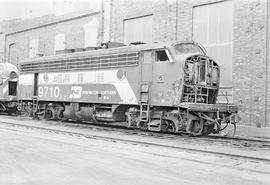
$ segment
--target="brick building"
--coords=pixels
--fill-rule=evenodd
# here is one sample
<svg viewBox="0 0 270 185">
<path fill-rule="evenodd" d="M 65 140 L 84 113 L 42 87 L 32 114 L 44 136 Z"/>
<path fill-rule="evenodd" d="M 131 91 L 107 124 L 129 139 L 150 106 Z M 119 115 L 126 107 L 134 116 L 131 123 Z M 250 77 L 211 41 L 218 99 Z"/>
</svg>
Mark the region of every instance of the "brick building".
<svg viewBox="0 0 270 185">
<path fill-rule="evenodd" d="M 2 24 L 2 28 L 7 31 L 2 39 L 4 43 L 1 59 L 13 64 L 17 65 L 20 60 L 24 58 L 33 57 L 40 55 L 51 55 L 55 54 L 55 51 L 73 48 L 81 48 L 95 46 L 99 45 L 100 31 L 100 17 L 99 12 L 85 11 L 81 12 L 77 12 L 57 17 L 50 15 L 28 20 L 20 20 L 10 21 L 11 23 Z"/>
<path fill-rule="evenodd" d="M 102 42 L 108 40 L 127 44 L 134 41 L 153 42 L 176 40 L 193 40 L 202 43 L 208 49 L 208 54 L 222 66 L 220 102 L 230 101 L 240 106 L 241 124 L 263 127 L 270 126 L 270 95 L 269 72 L 270 68 L 269 62 L 269 33 L 270 24 L 269 16 L 270 6 L 267 0 L 152 0 L 102 0 L 101 10 L 97 12 L 85 11 L 59 17 L 47 16 L 26 21 L 20 20 L 2 23 L 2 28 L 0 32 L 0 50 L 0 60 L 16 64 L 21 58 L 34 57 L 39 54 L 48 55 L 54 55 L 56 50 L 97 46 Z"/>
</svg>

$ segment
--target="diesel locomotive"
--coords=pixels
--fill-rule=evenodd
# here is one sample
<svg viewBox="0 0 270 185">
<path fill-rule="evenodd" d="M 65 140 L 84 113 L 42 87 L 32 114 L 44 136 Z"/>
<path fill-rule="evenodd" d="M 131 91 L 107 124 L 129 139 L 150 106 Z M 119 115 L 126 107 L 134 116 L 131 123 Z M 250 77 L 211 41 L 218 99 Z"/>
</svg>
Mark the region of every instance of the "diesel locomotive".
<svg viewBox="0 0 270 185">
<path fill-rule="evenodd" d="M 131 128 L 136 128 L 144 130 L 179 133 L 187 133 L 193 135 L 206 135 L 212 133 L 219 133 L 226 125 L 238 123 L 238 107 L 232 104 L 216 104 L 219 90 L 220 74 L 219 65 L 212 59 L 206 55 L 206 51 L 200 44 L 193 42 L 167 42 L 148 44 L 134 45 L 111 48 L 60 54 L 29 59 L 24 60 L 20 62 L 20 73 L 18 89 L 18 97 L 20 101 L 20 107 L 36 117 L 48 119 L 82 121 L 111 124 L 109 123 L 118 123 Z"/>
<path fill-rule="evenodd" d="M 18 73 L 18 71 L 17 67 L 11 64 L 7 63 L 0 63 L 0 112 L 8 113 L 9 114 L 16 113 L 17 111 L 17 100 L 18 102 L 17 95 Z"/>
</svg>

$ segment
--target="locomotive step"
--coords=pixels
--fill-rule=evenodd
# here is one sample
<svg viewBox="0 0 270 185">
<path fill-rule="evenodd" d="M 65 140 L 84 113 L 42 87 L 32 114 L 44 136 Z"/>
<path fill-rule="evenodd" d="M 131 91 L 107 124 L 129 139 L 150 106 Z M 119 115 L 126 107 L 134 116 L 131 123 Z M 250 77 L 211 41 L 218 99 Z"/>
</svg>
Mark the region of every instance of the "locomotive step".
<svg viewBox="0 0 270 185">
<path fill-rule="evenodd" d="M 151 131 L 159 132 L 161 129 L 161 124 L 160 120 L 152 120 L 152 121 L 148 123 L 148 130 Z"/>
</svg>

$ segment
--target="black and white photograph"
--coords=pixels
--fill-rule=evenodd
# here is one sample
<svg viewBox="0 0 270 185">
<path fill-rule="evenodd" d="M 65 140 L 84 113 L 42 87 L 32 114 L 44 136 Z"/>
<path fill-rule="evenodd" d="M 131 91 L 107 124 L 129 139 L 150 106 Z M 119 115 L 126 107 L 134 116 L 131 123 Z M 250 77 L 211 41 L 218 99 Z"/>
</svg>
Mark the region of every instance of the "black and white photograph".
<svg viewBox="0 0 270 185">
<path fill-rule="evenodd" d="M 270 0 L 0 0 L 0 185 L 270 185 Z"/>
</svg>

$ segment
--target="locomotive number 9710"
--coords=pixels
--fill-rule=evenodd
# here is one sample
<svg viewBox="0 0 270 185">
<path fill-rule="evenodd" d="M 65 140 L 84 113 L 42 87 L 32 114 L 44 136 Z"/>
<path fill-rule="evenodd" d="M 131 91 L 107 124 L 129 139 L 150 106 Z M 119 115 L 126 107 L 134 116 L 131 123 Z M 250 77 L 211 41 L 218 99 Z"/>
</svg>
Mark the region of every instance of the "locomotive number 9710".
<svg viewBox="0 0 270 185">
<path fill-rule="evenodd" d="M 191 41 L 173 41 L 171 42 L 124 46 L 118 48 L 94 50 L 82 52 L 61 54 L 61 55 L 37 57 L 20 61 L 20 78 L 19 89 L 25 112 L 33 112 L 33 116 L 52 119 L 94 122 L 125 125 L 130 128 L 136 128 L 144 130 L 178 133 L 186 133 L 196 136 L 222 132 L 230 123 L 235 126 L 238 121 L 238 107 L 228 102 L 223 104 L 217 103 L 220 85 L 220 65 L 206 54 L 206 50 L 199 44 Z M 39 97 L 36 102 L 36 93 Z"/>
<path fill-rule="evenodd" d="M 38 96 L 41 98 L 59 98 L 60 94 L 60 90 L 58 86 L 40 86 L 38 89 Z"/>
</svg>

